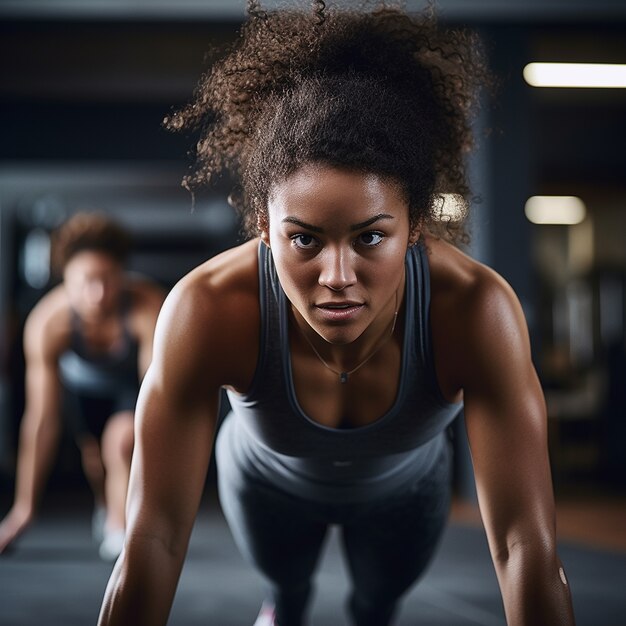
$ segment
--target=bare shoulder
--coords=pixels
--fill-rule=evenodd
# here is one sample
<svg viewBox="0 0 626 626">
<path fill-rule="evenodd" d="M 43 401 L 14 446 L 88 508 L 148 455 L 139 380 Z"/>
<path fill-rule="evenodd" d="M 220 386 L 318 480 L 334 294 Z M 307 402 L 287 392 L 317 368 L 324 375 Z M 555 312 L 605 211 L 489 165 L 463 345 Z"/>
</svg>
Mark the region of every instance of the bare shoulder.
<svg viewBox="0 0 626 626">
<path fill-rule="evenodd" d="M 452 386 L 463 387 L 468 376 L 482 371 L 481 366 L 506 361 L 506 355 L 513 356 L 521 363 L 530 363 L 530 347 L 526 323 L 519 300 L 510 285 L 496 272 L 445 241 L 427 238 L 427 247 L 431 277 L 431 325 L 437 360 L 442 363 L 446 361 L 451 365 L 442 367 L 455 382 Z"/>
<path fill-rule="evenodd" d="M 60 285 L 55 287 L 42 297 L 29 314 L 25 324 L 24 337 L 24 344 L 27 361 L 37 356 L 47 360 L 54 360 L 69 346 L 71 326 L 70 320 L 71 312 L 68 300 L 64 288 Z"/>
<path fill-rule="evenodd" d="M 201 371 L 221 386 L 231 386 L 239 390 L 246 389 L 253 375 L 258 350 L 260 321 L 258 286 L 258 263 L 257 258 L 258 240 L 254 240 L 219 254 L 193 270 L 176 284 L 165 300 L 159 316 L 155 340 L 155 355 L 173 355 L 176 360 L 181 359 L 188 370 Z"/>
<path fill-rule="evenodd" d="M 508 283 L 494 270 L 472 258 L 462 251 L 445 241 L 428 238 L 426 243 L 431 277 L 431 295 L 434 306 L 452 307 L 465 310 L 466 314 L 485 315 L 506 313 L 508 308 L 519 306 L 518 298 Z"/>
</svg>

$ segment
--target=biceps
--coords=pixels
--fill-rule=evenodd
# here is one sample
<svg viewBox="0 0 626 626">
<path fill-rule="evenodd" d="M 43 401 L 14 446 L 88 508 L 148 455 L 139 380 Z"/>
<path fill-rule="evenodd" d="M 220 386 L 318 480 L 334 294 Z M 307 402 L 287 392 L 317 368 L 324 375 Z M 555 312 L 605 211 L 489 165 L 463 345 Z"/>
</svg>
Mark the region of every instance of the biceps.
<svg viewBox="0 0 626 626">
<path fill-rule="evenodd" d="M 162 523 L 162 533 L 186 532 L 191 528 L 203 489 L 213 440 L 215 419 L 217 411 L 217 394 L 207 394 L 207 400 L 181 402 L 176 400 L 175 394 L 166 393 L 153 382 L 148 374 L 142 386 L 136 413 L 136 439 L 132 465 L 128 507 L 129 526 L 149 520 L 154 528 Z"/>
<path fill-rule="evenodd" d="M 534 374 L 522 385 L 512 385 L 505 394 L 501 390 L 483 394 L 467 392 L 465 400 L 466 423 L 474 467 L 481 511 L 491 541 L 510 544 L 511 538 L 518 541 L 521 536 L 534 536 L 538 533 L 552 533 L 554 526 L 554 510 L 549 462 L 548 458 L 545 407 L 539 384 Z"/>
</svg>

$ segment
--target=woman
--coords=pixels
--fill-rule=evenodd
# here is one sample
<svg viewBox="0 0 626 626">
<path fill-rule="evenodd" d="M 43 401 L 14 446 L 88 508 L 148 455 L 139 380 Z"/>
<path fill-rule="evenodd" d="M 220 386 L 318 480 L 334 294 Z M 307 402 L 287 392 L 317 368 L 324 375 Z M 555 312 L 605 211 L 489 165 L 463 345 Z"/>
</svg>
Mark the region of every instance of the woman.
<svg viewBox="0 0 626 626">
<path fill-rule="evenodd" d="M 99 553 L 104 560 L 115 560 L 122 549 L 125 523 L 125 504 L 133 442 L 133 416 L 140 379 L 150 363 L 154 328 L 163 297 L 161 290 L 150 282 L 126 275 L 123 268 L 129 251 L 129 236 L 115 223 L 102 215 L 78 213 L 63 225 L 53 239 L 53 262 L 64 281 L 42 298 L 27 319 L 24 336 L 26 364 L 26 405 L 20 432 L 15 499 L 13 506 L 0 525 L 0 553 L 20 535 L 34 516 L 55 451 L 61 425 L 60 417 L 63 395 L 67 395 L 70 426 L 80 449 L 84 471 L 95 497 L 94 538 L 100 543 Z"/>
<path fill-rule="evenodd" d="M 240 177 L 242 187 L 232 197 L 254 239 L 205 263 L 183 279 L 168 297 L 157 325 L 155 356 L 139 396 L 137 443 L 131 474 L 127 542 L 107 588 L 99 624 L 165 624 L 170 609 L 213 445 L 219 390 L 226 387 L 233 410 L 223 425 L 215 448 L 222 507 L 241 551 L 266 579 L 268 595 L 255 626 L 303 624 L 313 573 L 328 524 L 340 525 L 353 588 L 349 603 L 350 620 L 359 626 L 391 624 L 403 593 L 417 580 L 434 552 L 448 513 L 451 459 L 444 431 L 464 404 L 480 503 L 509 625 L 573 624 L 567 581 L 556 552 L 553 499 L 546 445 L 545 409 L 520 305 L 506 282 L 451 244 L 463 238 L 462 223 L 442 219 L 442 193 L 468 198 L 462 157 L 470 143 L 469 118 L 475 95 L 474 84 L 485 72 L 471 35 L 440 31 L 432 19 L 386 8 L 371 12 L 333 11 L 316 1 L 313 10 L 264 12 L 253 1 L 238 45 L 202 81 L 194 103 L 168 120 L 170 128 L 201 127 L 196 170 L 184 181 L 189 188 L 215 179 L 224 168 Z"/>
</svg>

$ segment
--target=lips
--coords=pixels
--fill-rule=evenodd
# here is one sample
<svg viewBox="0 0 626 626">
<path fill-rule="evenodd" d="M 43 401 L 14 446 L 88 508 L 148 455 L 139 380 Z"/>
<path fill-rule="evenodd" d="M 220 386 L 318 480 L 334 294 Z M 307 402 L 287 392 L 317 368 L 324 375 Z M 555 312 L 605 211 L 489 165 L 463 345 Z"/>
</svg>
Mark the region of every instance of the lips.
<svg viewBox="0 0 626 626">
<path fill-rule="evenodd" d="M 325 302 L 315 305 L 320 308 L 339 309 L 343 309 L 362 305 L 362 303 L 355 301 L 340 301 L 342 302 L 328 301 L 330 302 Z"/>
<path fill-rule="evenodd" d="M 317 309 L 325 319 L 335 321 L 343 321 L 348 320 L 356 316 L 360 312 L 364 305 L 362 303 L 353 301 L 344 301 L 340 302 L 326 302 L 315 305 Z"/>
</svg>

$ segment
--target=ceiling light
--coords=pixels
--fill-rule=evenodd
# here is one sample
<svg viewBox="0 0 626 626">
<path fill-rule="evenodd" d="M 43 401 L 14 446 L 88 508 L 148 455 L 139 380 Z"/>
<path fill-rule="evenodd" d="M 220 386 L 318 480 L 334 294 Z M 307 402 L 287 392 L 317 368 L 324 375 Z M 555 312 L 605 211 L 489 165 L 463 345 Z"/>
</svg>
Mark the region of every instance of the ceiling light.
<svg viewBox="0 0 626 626">
<path fill-rule="evenodd" d="M 563 63 L 530 63 L 524 67 L 523 76 L 527 83 L 536 87 L 553 87 L 602 88 L 626 88 L 626 64 Z"/>
<path fill-rule="evenodd" d="M 532 223 L 539 224 L 555 224 L 572 225 L 580 223 L 584 220 L 586 213 L 586 206 L 580 198 L 573 196 L 532 196 L 527 201 L 525 205 L 525 215 Z"/>
</svg>

